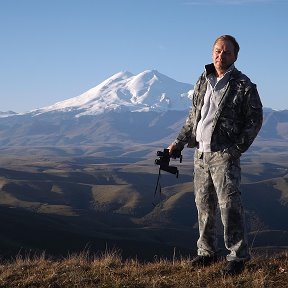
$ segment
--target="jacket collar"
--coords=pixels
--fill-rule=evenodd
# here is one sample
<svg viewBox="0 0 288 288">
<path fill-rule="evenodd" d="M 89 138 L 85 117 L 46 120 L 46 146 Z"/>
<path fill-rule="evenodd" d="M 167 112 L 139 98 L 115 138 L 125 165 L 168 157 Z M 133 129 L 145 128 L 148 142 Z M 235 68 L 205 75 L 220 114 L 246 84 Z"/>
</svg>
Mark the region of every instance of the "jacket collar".
<svg viewBox="0 0 288 288">
<path fill-rule="evenodd" d="M 216 70 L 214 64 L 213 63 L 205 65 L 205 75 L 206 77 L 211 74 L 215 74 Z M 233 64 L 228 68 L 228 69 L 225 73 L 225 74 L 227 73 L 231 73 L 231 77 L 233 73 L 233 72 L 238 71 L 235 67 L 233 62 Z"/>
</svg>

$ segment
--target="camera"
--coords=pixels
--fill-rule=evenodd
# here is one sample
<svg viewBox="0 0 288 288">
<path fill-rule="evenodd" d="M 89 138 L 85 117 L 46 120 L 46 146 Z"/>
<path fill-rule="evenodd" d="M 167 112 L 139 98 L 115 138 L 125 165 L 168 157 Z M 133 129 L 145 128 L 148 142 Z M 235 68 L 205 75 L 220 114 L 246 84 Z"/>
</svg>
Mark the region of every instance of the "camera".
<svg viewBox="0 0 288 288">
<path fill-rule="evenodd" d="M 169 149 L 165 149 L 162 151 L 157 151 L 157 153 L 158 159 L 155 159 L 155 164 L 160 166 L 159 169 L 173 174 L 176 174 L 177 179 L 178 178 L 179 172 L 177 167 L 169 165 L 170 163 L 170 159 L 173 158 L 173 159 L 180 158 L 180 164 L 182 161 L 182 155 L 180 150 L 175 149 L 173 150 L 171 156 L 169 153 Z"/>
</svg>

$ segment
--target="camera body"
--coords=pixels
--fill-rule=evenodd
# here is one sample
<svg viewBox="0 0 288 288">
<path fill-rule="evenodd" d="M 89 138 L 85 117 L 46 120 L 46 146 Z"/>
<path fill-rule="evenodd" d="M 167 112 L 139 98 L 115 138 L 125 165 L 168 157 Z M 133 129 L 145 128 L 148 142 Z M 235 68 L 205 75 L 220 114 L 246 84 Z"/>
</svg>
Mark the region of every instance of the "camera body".
<svg viewBox="0 0 288 288">
<path fill-rule="evenodd" d="M 170 159 L 173 158 L 173 159 L 180 158 L 180 164 L 182 161 L 182 155 L 180 150 L 174 149 L 171 155 L 169 153 L 169 149 L 165 149 L 162 151 L 157 151 L 157 153 L 158 159 L 155 159 L 155 164 L 160 166 L 159 170 L 160 169 L 173 174 L 176 174 L 177 179 L 178 178 L 179 172 L 177 167 L 169 165 L 170 163 Z"/>
</svg>

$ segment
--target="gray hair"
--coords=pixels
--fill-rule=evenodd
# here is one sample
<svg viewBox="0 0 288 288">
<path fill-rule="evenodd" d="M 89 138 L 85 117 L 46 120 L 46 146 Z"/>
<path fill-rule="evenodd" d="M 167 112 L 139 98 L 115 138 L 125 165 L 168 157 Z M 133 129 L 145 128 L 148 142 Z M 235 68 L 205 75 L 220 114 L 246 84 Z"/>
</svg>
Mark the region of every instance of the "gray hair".
<svg viewBox="0 0 288 288">
<path fill-rule="evenodd" d="M 221 35 L 223 36 L 219 36 L 215 41 L 213 47 L 214 47 L 216 43 L 220 40 L 223 40 L 230 41 L 234 47 L 234 52 L 236 59 L 237 59 L 240 48 L 239 44 L 238 43 L 234 37 L 230 35 Z"/>
</svg>

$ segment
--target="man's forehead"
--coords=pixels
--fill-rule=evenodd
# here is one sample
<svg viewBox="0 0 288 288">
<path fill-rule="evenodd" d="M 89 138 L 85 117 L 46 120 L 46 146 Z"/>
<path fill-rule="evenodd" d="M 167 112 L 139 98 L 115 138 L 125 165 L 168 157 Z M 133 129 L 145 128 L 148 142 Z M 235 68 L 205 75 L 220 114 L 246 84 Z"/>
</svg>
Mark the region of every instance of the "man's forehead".
<svg viewBox="0 0 288 288">
<path fill-rule="evenodd" d="M 234 48 L 232 43 L 230 41 L 224 40 L 219 40 L 215 43 L 214 48 L 221 49 L 226 51 L 229 50 L 233 50 L 233 48 Z"/>
</svg>

